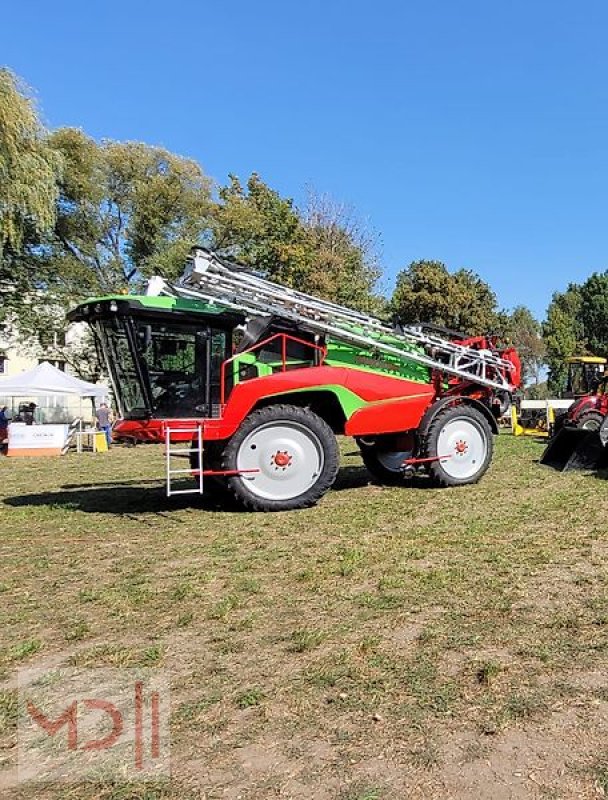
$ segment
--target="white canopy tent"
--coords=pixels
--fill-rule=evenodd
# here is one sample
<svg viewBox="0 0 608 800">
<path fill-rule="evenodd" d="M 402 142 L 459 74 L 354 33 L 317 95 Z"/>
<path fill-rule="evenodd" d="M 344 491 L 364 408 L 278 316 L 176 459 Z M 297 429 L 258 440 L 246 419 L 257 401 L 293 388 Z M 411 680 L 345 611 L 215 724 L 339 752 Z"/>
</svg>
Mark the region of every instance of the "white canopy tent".
<svg viewBox="0 0 608 800">
<path fill-rule="evenodd" d="M 43 362 L 32 369 L 15 376 L 0 379 L 0 397 L 35 397 L 61 395 L 69 395 L 81 398 L 91 397 L 96 398 L 106 398 L 109 393 L 108 387 L 87 382 L 65 373 L 47 362 Z"/>
<path fill-rule="evenodd" d="M 67 422 L 76 417 L 82 417 L 82 399 L 91 398 L 92 403 L 99 402 L 108 397 L 109 391 L 107 386 L 90 383 L 65 373 L 47 362 L 43 362 L 32 369 L 10 377 L 0 378 L 0 402 L 10 405 L 16 410 L 15 398 L 31 400 L 33 398 L 46 398 L 45 403 L 38 403 L 40 422 Z"/>
</svg>

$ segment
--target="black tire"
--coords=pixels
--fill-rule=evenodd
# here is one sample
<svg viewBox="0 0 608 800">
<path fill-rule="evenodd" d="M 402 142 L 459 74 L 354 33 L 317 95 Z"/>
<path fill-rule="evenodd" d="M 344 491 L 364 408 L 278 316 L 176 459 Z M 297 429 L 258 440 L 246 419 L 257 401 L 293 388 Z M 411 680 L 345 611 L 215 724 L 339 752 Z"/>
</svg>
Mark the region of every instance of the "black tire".
<svg viewBox="0 0 608 800">
<path fill-rule="evenodd" d="M 581 414 L 576 423 L 576 428 L 593 431 L 599 431 L 604 419 L 604 415 L 596 411 L 591 410 Z"/>
<path fill-rule="evenodd" d="M 221 460 L 221 468 L 227 470 L 244 469 L 243 463 L 251 466 L 257 464 L 259 479 L 256 486 L 256 473 L 227 477 L 227 488 L 246 509 L 257 511 L 283 511 L 305 508 L 315 505 L 334 483 L 339 467 L 339 450 L 335 435 L 325 421 L 309 410 L 296 406 L 279 404 L 256 410 L 248 416 L 225 446 Z M 279 456 L 290 459 L 287 463 L 278 463 Z M 276 446 L 277 452 L 268 459 L 269 454 Z M 310 464 L 306 459 L 312 453 Z M 309 466 L 313 470 L 309 475 Z M 314 464 L 311 459 L 318 459 Z"/>
<path fill-rule="evenodd" d="M 485 416 L 475 408 L 462 404 L 439 411 L 431 420 L 426 431 L 421 432 L 422 438 L 421 457 L 432 458 L 443 455 L 449 455 L 450 459 L 429 462 L 429 472 L 435 484 L 442 487 L 456 486 L 476 483 L 487 470 L 491 462 L 493 450 L 493 436 L 491 428 Z M 457 434 L 459 429 L 459 422 L 463 427 L 463 435 L 472 434 L 476 449 L 466 449 L 461 453 L 458 449 L 461 443 L 466 446 L 468 440 L 462 439 L 454 445 L 447 441 L 450 428 Z M 450 465 L 456 463 L 463 469 L 461 474 Z M 452 458 L 457 459 L 462 458 L 462 462 L 450 462 Z M 475 435 L 477 431 L 479 442 Z M 444 451 L 439 453 L 440 448 Z"/>
<path fill-rule="evenodd" d="M 361 456 L 365 466 L 378 483 L 385 485 L 400 485 L 404 483 L 404 476 L 402 466 L 404 460 L 414 455 L 414 445 L 413 436 L 410 435 L 412 440 L 407 449 L 405 443 L 400 446 L 395 436 L 381 437 L 367 444 L 365 439 L 358 440 Z"/>
<path fill-rule="evenodd" d="M 492 405 L 492 411 L 497 419 L 508 414 L 511 408 L 512 402 L 512 394 L 506 391 L 498 391 L 495 396 L 495 400 Z"/>
<path fill-rule="evenodd" d="M 203 470 L 221 470 L 222 443 L 213 441 L 204 444 L 203 451 Z M 203 481 L 204 493 L 205 496 L 213 496 L 219 494 L 225 494 L 227 491 L 226 479 L 220 476 L 205 476 Z M 197 451 L 189 453 L 189 463 L 191 471 L 195 471 L 199 468 Z M 194 439 L 190 445 L 192 449 L 197 447 L 197 439 Z"/>
</svg>

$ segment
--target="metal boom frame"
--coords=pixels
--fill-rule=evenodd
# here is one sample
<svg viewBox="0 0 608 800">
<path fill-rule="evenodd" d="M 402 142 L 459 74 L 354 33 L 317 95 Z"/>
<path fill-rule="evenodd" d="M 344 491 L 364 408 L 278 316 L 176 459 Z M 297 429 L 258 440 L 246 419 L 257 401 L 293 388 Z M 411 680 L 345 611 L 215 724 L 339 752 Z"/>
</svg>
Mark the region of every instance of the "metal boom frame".
<svg viewBox="0 0 608 800">
<path fill-rule="evenodd" d="M 497 390 L 514 391 L 507 377 L 513 369 L 513 364 L 490 350 L 478 349 L 456 343 L 415 327 L 406 326 L 395 329 L 373 316 L 283 286 L 260 277 L 240 266 L 227 261 L 207 250 L 200 248 L 195 250 L 191 263 L 178 283 L 170 284 L 159 278 L 152 278 L 147 293 L 202 299 L 258 317 L 262 316 L 283 318 L 315 334 L 326 335 L 353 345 L 364 347 L 414 361 L 432 369 Z"/>
</svg>

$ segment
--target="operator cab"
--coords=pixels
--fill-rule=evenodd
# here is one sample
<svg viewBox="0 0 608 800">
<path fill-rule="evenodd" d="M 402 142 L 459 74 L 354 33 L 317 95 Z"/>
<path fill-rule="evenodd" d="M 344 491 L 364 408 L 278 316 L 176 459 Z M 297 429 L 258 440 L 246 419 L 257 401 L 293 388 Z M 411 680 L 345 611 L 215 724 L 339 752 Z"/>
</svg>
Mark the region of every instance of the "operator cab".
<svg viewBox="0 0 608 800">
<path fill-rule="evenodd" d="M 90 325 L 111 372 L 112 383 L 121 414 L 124 419 L 214 417 L 218 412 L 220 397 L 220 366 L 232 353 L 232 335 L 235 327 L 244 323 L 244 315 L 199 302 L 170 298 L 119 296 L 87 301 L 69 313 L 69 321 L 85 321 Z"/>
<path fill-rule="evenodd" d="M 591 394 L 596 394 L 600 388 L 605 386 L 608 376 L 606 372 L 606 359 L 594 356 L 576 356 L 567 359 L 568 371 L 566 389 L 563 397 L 575 399 Z"/>
<path fill-rule="evenodd" d="M 220 305 L 193 299 L 152 296 L 116 296 L 89 300 L 70 312 L 68 320 L 87 322 L 93 330 L 97 345 L 109 369 L 114 392 L 122 418 L 126 420 L 216 418 L 221 417 L 221 408 L 233 386 L 246 380 L 272 374 L 276 371 L 301 368 L 319 363 L 321 347 L 314 343 L 314 336 L 300 333 L 296 339 L 288 326 L 280 325 L 271 317 L 246 318 L 244 314 Z"/>
</svg>

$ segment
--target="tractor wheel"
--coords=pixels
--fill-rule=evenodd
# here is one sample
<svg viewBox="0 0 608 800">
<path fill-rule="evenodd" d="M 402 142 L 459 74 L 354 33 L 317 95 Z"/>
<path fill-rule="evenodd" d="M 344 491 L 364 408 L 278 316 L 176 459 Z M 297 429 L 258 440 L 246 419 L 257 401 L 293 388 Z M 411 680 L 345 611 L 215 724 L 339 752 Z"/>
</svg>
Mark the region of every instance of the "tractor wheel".
<svg viewBox="0 0 608 800">
<path fill-rule="evenodd" d="M 222 470 L 243 470 L 243 474 L 229 477 L 227 483 L 229 489 L 243 506 L 251 510 L 262 511 L 280 511 L 298 509 L 312 506 L 327 492 L 334 482 L 339 466 L 339 452 L 335 435 L 325 421 L 307 409 L 289 405 L 273 405 L 252 412 L 225 446 L 222 458 Z"/>
<path fill-rule="evenodd" d="M 458 405 L 439 412 L 431 421 L 426 431 L 422 432 L 423 441 L 421 456 L 427 458 L 440 458 L 429 463 L 429 472 L 437 485 L 446 487 L 468 484 L 477 482 L 487 470 L 491 461 L 493 449 L 493 439 L 490 425 L 482 413 L 475 409 L 465 405 Z"/>
<path fill-rule="evenodd" d="M 579 417 L 576 423 L 576 427 L 580 429 L 592 431 L 599 431 L 600 428 L 604 419 L 604 415 L 596 411 L 587 411 Z"/>
<path fill-rule="evenodd" d="M 369 442 L 364 439 L 359 439 L 358 442 L 363 462 L 367 469 L 380 484 L 389 485 L 396 485 L 404 483 L 403 468 L 403 462 L 414 455 L 415 442 L 412 433 L 393 436 L 384 436 Z"/>
</svg>

